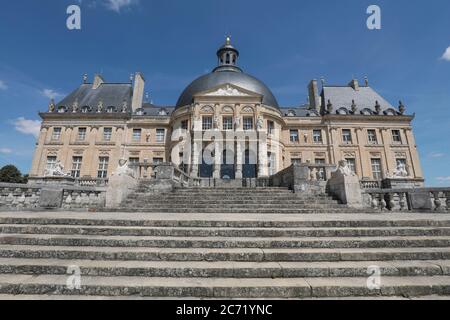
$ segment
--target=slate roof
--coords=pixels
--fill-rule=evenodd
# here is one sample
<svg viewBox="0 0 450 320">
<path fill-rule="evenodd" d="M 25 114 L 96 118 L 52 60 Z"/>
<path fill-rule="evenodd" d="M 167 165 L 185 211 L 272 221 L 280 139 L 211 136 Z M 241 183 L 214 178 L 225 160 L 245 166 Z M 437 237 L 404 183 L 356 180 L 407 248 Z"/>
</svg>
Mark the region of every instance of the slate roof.
<svg viewBox="0 0 450 320">
<path fill-rule="evenodd" d="M 350 111 L 352 106 L 352 101 L 356 103 L 357 110 L 355 114 L 361 114 L 362 111 L 369 110 L 375 113 L 376 109 L 375 106 L 377 100 L 381 108 L 380 114 L 384 114 L 385 111 L 392 110 L 396 112 L 394 107 L 374 90 L 368 86 L 360 86 L 358 90 L 356 90 L 351 86 L 324 86 L 322 90 L 322 113 L 328 113 L 327 106 L 329 100 L 333 106 L 331 114 L 338 114 L 340 109 L 343 108 Z"/>
<path fill-rule="evenodd" d="M 309 105 L 305 104 L 306 105 L 302 105 L 294 107 L 280 107 L 280 110 L 282 114 L 282 116 L 287 117 L 313 117 L 320 116 L 319 113 L 318 113 L 314 110 L 309 109 Z"/>
<path fill-rule="evenodd" d="M 143 105 L 144 115 L 146 116 L 170 116 L 173 112 L 176 108 L 172 106 L 159 106 L 152 104 L 148 103 L 144 103 Z M 165 115 L 163 113 L 161 112 L 165 112 Z"/>
<path fill-rule="evenodd" d="M 89 112 L 93 113 L 97 112 L 97 106 L 101 100 L 105 109 L 113 105 L 117 110 L 121 110 L 124 101 L 126 101 L 128 106 L 128 111 L 131 112 L 131 105 L 133 88 L 131 83 L 104 83 L 94 90 L 92 84 L 86 83 L 80 86 L 61 101 L 56 104 L 56 109 L 63 106 L 70 110 L 75 101 L 78 101 L 78 107 L 80 109 L 86 106 L 91 107 Z"/>
</svg>

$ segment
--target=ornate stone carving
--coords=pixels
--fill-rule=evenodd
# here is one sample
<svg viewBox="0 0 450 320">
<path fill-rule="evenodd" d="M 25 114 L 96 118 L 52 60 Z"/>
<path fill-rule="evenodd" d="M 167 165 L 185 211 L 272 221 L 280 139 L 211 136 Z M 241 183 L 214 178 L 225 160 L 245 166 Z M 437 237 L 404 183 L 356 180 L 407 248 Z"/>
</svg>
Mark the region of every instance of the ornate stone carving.
<svg viewBox="0 0 450 320">
<path fill-rule="evenodd" d="M 97 108 L 97 112 L 99 113 L 103 112 L 104 107 L 103 102 L 101 99 L 98 103 Z"/>
<path fill-rule="evenodd" d="M 234 120 L 236 128 L 239 128 L 240 127 L 241 119 L 240 117 L 235 117 L 235 120 Z"/>
<path fill-rule="evenodd" d="M 48 111 L 52 113 L 53 112 L 55 111 L 55 107 L 56 108 L 54 99 L 51 99 L 50 103 L 49 104 Z"/>
<path fill-rule="evenodd" d="M 339 160 L 338 167 L 337 172 L 338 172 L 344 176 L 356 176 L 356 174 L 352 171 L 348 165 L 348 162 L 345 160 L 341 160 L 340 162 Z"/>
<path fill-rule="evenodd" d="M 115 176 L 128 176 L 133 177 L 134 173 L 132 169 L 129 168 L 127 159 L 120 159 L 119 162 L 118 166 L 115 171 L 112 175 Z"/>
<path fill-rule="evenodd" d="M 402 163 L 398 163 L 396 168 L 390 176 L 390 178 L 396 179 L 401 178 L 407 178 L 409 175 L 407 169 L 406 171 L 406 166 Z"/>
<path fill-rule="evenodd" d="M 128 109 L 128 104 L 126 100 L 124 100 L 122 104 L 122 113 L 126 113 Z"/>
<path fill-rule="evenodd" d="M 233 113 L 234 111 L 232 107 L 230 106 L 225 106 L 222 108 L 222 112 L 225 113 Z"/>
<path fill-rule="evenodd" d="M 210 106 L 204 106 L 203 108 L 202 106 L 201 112 L 204 113 L 213 113 L 214 111 L 214 109 Z"/>
<path fill-rule="evenodd" d="M 226 85 L 226 86 L 217 90 L 216 91 L 205 94 L 207 96 L 249 96 L 248 94 L 241 91 L 229 85 Z"/>
<path fill-rule="evenodd" d="M 247 106 L 242 109 L 242 113 L 253 113 L 254 111 L 252 107 L 248 106 Z"/>
<path fill-rule="evenodd" d="M 259 116 L 257 120 L 257 129 L 259 130 L 263 128 L 263 125 L 264 121 L 262 116 Z"/>
<path fill-rule="evenodd" d="M 71 175 L 65 172 L 64 171 L 64 167 L 61 162 L 61 161 L 58 160 L 55 165 L 54 167 L 50 168 L 45 170 L 44 176 L 47 177 L 68 177 Z"/>
</svg>

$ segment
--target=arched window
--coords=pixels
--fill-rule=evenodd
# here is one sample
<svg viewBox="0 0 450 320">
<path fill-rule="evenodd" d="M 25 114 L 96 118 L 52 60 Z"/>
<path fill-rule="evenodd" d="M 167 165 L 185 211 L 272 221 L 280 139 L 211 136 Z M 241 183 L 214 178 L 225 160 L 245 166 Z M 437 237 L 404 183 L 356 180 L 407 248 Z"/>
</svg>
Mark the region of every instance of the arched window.
<svg viewBox="0 0 450 320">
<path fill-rule="evenodd" d="M 230 64 L 230 55 L 228 52 L 226 55 L 226 64 Z"/>
</svg>

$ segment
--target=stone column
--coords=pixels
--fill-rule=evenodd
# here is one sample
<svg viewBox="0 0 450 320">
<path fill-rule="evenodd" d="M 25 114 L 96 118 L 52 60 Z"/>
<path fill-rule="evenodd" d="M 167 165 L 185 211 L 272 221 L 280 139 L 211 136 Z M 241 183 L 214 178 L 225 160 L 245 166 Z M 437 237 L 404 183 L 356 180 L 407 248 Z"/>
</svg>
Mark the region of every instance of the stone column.
<svg viewBox="0 0 450 320">
<path fill-rule="evenodd" d="M 196 141 L 194 141 L 193 144 L 193 148 L 191 164 L 191 176 L 196 177 L 200 176 L 199 175 L 198 168 L 199 168 L 199 164 L 200 152 L 199 143 Z"/>
<path fill-rule="evenodd" d="M 214 163 L 214 167 L 213 178 L 220 179 L 220 172 L 221 166 L 222 160 L 221 162 L 222 154 L 222 148 L 220 148 L 220 144 L 221 145 L 217 140 L 214 142 L 215 152 Z"/>
<path fill-rule="evenodd" d="M 380 131 L 382 138 L 384 147 L 385 159 L 386 164 L 385 165 L 383 172 L 383 177 L 386 177 L 387 172 L 391 173 L 396 169 L 396 165 L 395 160 L 392 155 L 391 148 L 391 141 L 392 143 L 391 137 L 389 133 L 389 128 L 381 128 Z"/>
<path fill-rule="evenodd" d="M 242 144 L 245 142 L 238 140 L 236 144 L 236 166 L 235 164 L 236 169 L 235 178 L 238 179 L 242 179 L 243 177 L 243 149 L 244 145 Z"/>
<path fill-rule="evenodd" d="M 259 131 L 261 132 L 258 132 L 258 177 L 267 177 L 268 175 L 268 165 L 267 144 L 267 139 L 266 135 L 263 131 Z"/>
<path fill-rule="evenodd" d="M 411 175 L 416 178 L 423 178 L 423 175 L 420 163 L 419 157 L 415 140 L 414 135 L 411 128 L 407 128 L 403 130 L 407 141 L 409 151 L 412 164 L 412 172 L 410 172 Z"/>
</svg>

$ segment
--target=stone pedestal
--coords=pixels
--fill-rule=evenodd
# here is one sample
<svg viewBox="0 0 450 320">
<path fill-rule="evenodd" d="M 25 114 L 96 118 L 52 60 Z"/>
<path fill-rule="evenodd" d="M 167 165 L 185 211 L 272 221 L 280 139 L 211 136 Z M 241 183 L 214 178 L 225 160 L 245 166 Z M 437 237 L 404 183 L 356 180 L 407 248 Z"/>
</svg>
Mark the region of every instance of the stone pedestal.
<svg viewBox="0 0 450 320">
<path fill-rule="evenodd" d="M 128 195 L 136 189 L 138 184 L 138 180 L 130 176 L 126 175 L 122 175 L 118 176 L 110 176 L 109 182 L 106 194 L 106 208 L 117 208 Z"/>
<path fill-rule="evenodd" d="M 410 189 L 423 188 L 424 186 L 424 179 L 402 178 L 387 178 L 382 181 L 382 187 L 386 189 Z"/>
<path fill-rule="evenodd" d="M 357 176 L 348 176 L 344 175 L 338 171 L 336 171 L 328 182 L 328 187 L 330 192 L 334 195 L 339 198 L 343 204 L 347 204 L 349 207 L 356 208 L 363 208 L 363 201 L 362 192 L 359 179 Z"/>
<path fill-rule="evenodd" d="M 67 186 L 74 186 L 75 184 L 75 180 L 73 177 L 65 176 L 57 176 L 53 177 L 29 177 L 28 182 L 29 185 L 38 186 L 58 187 Z"/>
</svg>

